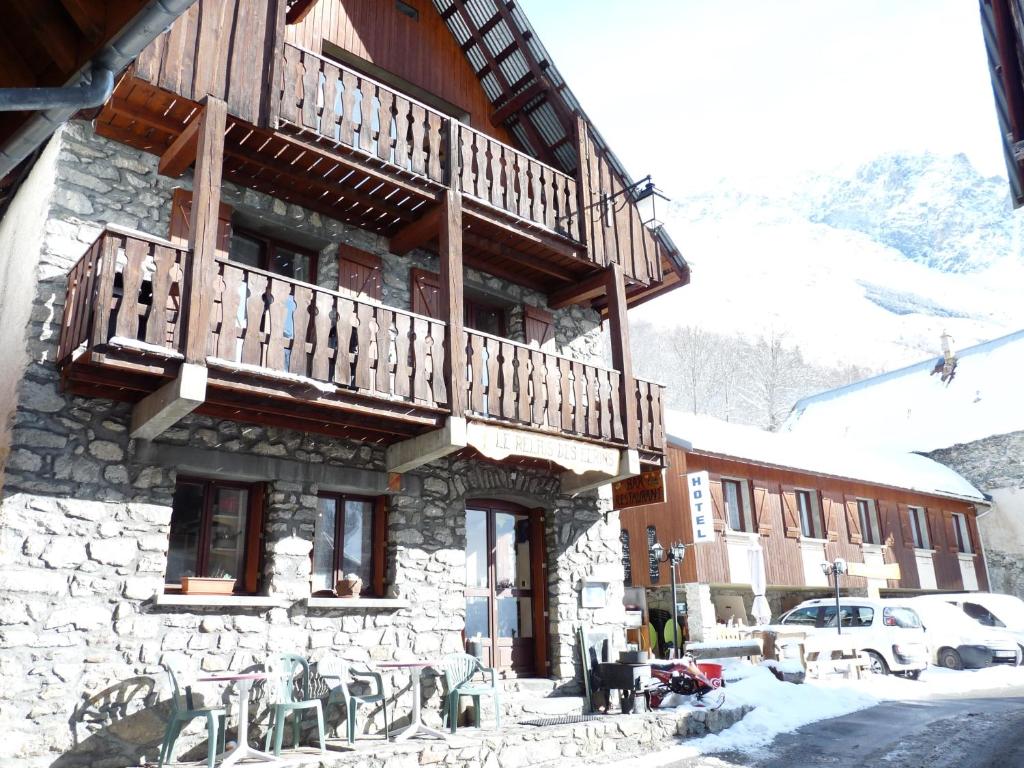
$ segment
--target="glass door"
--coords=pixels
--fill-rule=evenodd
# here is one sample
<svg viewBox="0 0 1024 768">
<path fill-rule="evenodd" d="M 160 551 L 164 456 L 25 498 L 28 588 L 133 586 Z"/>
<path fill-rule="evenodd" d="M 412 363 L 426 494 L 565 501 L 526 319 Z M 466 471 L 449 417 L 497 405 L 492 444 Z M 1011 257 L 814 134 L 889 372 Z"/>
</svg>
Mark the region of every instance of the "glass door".
<svg viewBox="0 0 1024 768">
<path fill-rule="evenodd" d="M 466 639 L 479 644 L 484 656 L 483 661 L 486 666 L 494 666 L 506 674 L 527 675 L 536 673 L 533 572 L 529 515 L 479 505 L 467 509 L 467 538 Z"/>
</svg>

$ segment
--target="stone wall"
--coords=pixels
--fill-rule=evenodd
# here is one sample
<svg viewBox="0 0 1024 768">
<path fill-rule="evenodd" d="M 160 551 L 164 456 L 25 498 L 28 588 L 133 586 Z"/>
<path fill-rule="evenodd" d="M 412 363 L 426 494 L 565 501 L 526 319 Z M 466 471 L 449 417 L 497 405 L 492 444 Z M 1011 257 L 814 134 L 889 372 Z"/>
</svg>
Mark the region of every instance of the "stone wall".
<svg viewBox="0 0 1024 768">
<path fill-rule="evenodd" d="M 621 578 L 612 580 L 607 608 L 581 609 L 580 582 L 598 566 L 619 573 L 618 517 L 597 493 L 561 496 L 557 473 L 508 468 L 465 459 L 445 459 L 408 474 L 389 501 L 387 579 L 391 608 L 310 608 L 306 603 L 317 492 L 324 490 L 379 494 L 388 491 L 381 449 L 353 442 L 192 415 L 151 443 L 128 439 L 129 405 L 65 395 L 53 362 L 68 271 L 107 221 L 166 236 L 173 181 L 155 175 L 156 158 L 96 137 L 84 123 L 73 123 L 56 136 L 57 171 L 41 248 L 27 245 L 16 254 L 32 263 L 38 283 L 23 343 L 30 362 L 21 381 L 13 422 L 12 449 L 0 504 L 0 673 L 0 726 L 5 734 L 5 752 L 25 766 L 123 766 L 155 758 L 167 709 L 159 662 L 178 659 L 195 672 L 245 668 L 276 652 L 294 651 L 316 660 L 333 653 L 358 661 L 422 657 L 461 649 L 465 614 L 465 504 L 470 498 L 497 498 L 544 511 L 548 607 L 552 677 L 571 682 L 577 674 L 573 634 L 576 623 L 620 628 L 623 618 Z M 218 608 L 161 604 L 174 482 L 179 472 L 268 483 L 261 600 Z M 224 199 L 245 214 L 283 222 L 309 240 L 323 242 L 322 282 L 337 280 L 329 265 L 340 241 L 383 250 L 381 239 L 245 189 L 228 188 Z M 596 315 L 572 309 L 558 314 L 559 343 L 583 356 L 598 348 Z M 385 258 L 385 301 L 407 303 L 407 268 L 433 258 L 420 252 L 405 259 Z M 533 293 L 475 273 L 466 279 L 530 304 L 543 299 Z"/>
</svg>

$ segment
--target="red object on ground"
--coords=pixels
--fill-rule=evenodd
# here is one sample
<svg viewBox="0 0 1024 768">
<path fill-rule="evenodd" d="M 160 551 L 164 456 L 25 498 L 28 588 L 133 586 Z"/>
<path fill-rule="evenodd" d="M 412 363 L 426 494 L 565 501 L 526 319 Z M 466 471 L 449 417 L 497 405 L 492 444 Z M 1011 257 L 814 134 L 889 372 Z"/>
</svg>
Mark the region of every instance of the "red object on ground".
<svg viewBox="0 0 1024 768">
<path fill-rule="evenodd" d="M 708 679 L 714 687 L 720 686 L 722 677 L 723 669 L 722 665 L 716 663 L 706 662 L 700 662 L 696 665 Z"/>
</svg>

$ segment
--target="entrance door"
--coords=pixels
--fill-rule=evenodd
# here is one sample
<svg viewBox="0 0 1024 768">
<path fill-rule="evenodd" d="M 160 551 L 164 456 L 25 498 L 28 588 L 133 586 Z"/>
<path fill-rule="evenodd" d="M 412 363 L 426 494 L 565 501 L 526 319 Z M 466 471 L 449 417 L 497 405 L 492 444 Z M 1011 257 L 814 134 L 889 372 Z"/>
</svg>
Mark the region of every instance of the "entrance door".
<svg viewBox="0 0 1024 768">
<path fill-rule="evenodd" d="M 478 641 L 483 650 L 485 666 L 496 666 L 504 675 L 525 676 L 537 674 L 543 661 L 537 647 L 542 644 L 543 628 L 537 625 L 543 620 L 541 601 L 542 584 L 540 530 L 539 518 L 526 511 L 509 506 L 475 502 L 467 507 L 467 539 L 466 566 L 467 584 L 466 637 L 468 641 Z M 535 585 L 539 588 L 535 597 Z"/>
</svg>

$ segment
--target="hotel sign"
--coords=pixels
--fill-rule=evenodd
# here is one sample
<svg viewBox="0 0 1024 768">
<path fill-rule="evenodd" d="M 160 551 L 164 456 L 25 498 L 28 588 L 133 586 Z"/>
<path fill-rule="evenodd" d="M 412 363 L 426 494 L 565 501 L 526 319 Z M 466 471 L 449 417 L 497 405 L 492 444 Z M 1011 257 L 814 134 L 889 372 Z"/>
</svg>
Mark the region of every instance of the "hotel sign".
<svg viewBox="0 0 1024 768">
<path fill-rule="evenodd" d="M 527 432 L 479 422 L 470 422 L 467 426 L 467 444 L 489 458 L 499 460 L 515 456 L 551 461 L 577 474 L 598 472 L 612 477 L 619 473 L 620 453 L 618 449 L 604 447 L 584 442 L 546 434 Z"/>
<path fill-rule="evenodd" d="M 613 504 L 613 509 L 619 510 L 664 502 L 666 500 L 665 493 L 664 470 L 659 468 L 645 471 L 639 475 L 612 484 Z"/>
<path fill-rule="evenodd" d="M 711 496 L 708 471 L 688 473 L 686 477 L 694 543 L 711 542 L 715 540 L 715 535 L 713 521 L 713 504 Z"/>
</svg>

